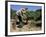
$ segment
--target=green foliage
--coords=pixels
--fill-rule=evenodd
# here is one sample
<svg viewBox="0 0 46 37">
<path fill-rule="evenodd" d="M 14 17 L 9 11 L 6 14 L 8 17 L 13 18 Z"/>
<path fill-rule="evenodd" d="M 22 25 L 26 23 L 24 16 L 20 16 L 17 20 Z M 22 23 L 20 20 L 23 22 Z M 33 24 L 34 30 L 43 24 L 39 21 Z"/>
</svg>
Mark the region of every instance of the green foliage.
<svg viewBox="0 0 46 37">
<path fill-rule="evenodd" d="M 16 9 L 15 11 L 11 9 L 11 18 L 15 18 L 16 14 Z"/>
<path fill-rule="evenodd" d="M 42 14 L 41 9 L 39 9 L 35 11 L 30 11 L 28 10 L 25 14 L 28 18 L 29 20 L 33 20 L 38 21 L 36 20 L 41 20 Z M 12 10 L 11 8 L 11 18 L 15 18 L 16 14 L 16 10 Z"/>
<path fill-rule="evenodd" d="M 42 16 L 41 11 L 41 9 L 39 9 L 35 11 L 26 11 L 28 12 L 24 15 L 28 15 L 26 16 L 30 19 L 29 20 L 33 19 L 31 20 L 38 20 L 38 18 L 41 19 L 41 14 Z"/>
</svg>

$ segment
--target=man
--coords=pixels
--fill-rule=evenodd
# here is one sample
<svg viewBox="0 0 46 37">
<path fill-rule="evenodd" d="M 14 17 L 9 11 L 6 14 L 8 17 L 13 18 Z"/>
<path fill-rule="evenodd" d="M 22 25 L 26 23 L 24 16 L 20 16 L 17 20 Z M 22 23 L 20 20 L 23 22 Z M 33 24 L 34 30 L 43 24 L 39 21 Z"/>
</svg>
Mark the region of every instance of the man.
<svg viewBox="0 0 46 37">
<path fill-rule="evenodd" d="M 22 8 L 16 12 L 16 14 L 19 20 L 19 23 L 23 23 L 21 25 L 23 24 L 27 24 L 28 20 L 27 21 L 27 16 L 24 14 L 27 12 L 28 8 Z M 25 18 L 26 20 L 26 22 L 24 23 L 23 19 Z"/>
</svg>

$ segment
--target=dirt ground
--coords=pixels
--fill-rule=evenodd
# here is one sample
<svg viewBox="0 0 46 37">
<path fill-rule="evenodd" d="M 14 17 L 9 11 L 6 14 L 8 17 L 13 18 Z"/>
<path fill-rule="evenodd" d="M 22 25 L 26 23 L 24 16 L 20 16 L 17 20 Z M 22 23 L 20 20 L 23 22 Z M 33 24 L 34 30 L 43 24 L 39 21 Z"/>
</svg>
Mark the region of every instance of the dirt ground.
<svg viewBox="0 0 46 37">
<path fill-rule="evenodd" d="M 32 26 L 30 23 L 32 22 L 30 21 L 27 22 L 29 23 L 25 25 L 21 28 L 18 28 L 16 24 L 16 23 L 15 21 L 15 25 L 13 25 L 11 24 L 16 20 L 12 20 L 13 22 L 11 22 L 10 27 L 10 31 L 13 32 L 22 32 L 33 31 L 40 31 L 41 29 L 41 27 Z"/>
</svg>

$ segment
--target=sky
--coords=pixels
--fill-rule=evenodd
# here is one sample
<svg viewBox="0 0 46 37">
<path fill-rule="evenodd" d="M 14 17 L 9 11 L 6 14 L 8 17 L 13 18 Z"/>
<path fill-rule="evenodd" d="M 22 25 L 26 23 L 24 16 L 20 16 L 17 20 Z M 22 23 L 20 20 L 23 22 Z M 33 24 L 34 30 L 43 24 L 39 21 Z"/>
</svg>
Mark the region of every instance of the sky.
<svg viewBox="0 0 46 37">
<path fill-rule="evenodd" d="M 11 9 L 16 10 L 18 10 L 22 8 L 28 8 L 28 10 L 34 11 L 38 9 L 42 9 L 42 7 L 40 6 L 30 6 L 26 5 L 28 6 L 24 5 L 10 5 L 11 7 Z"/>
</svg>

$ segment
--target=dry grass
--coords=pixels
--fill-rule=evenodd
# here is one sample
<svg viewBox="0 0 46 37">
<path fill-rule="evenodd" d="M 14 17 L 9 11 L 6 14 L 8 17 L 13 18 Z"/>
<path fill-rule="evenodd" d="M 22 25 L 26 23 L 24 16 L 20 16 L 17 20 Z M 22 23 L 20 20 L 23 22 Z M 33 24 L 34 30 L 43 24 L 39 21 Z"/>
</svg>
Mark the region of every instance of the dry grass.
<svg viewBox="0 0 46 37">
<path fill-rule="evenodd" d="M 35 25 L 31 24 L 31 21 L 28 21 L 28 24 L 24 25 L 22 28 L 18 28 L 16 25 L 16 23 L 14 19 L 11 21 L 10 27 L 10 31 L 13 32 L 22 32 L 33 31 L 40 31 L 41 29 L 41 27 L 36 27 Z M 15 23 L 14 24 L 14 25 L 11 24 Z"/>
</svg>

